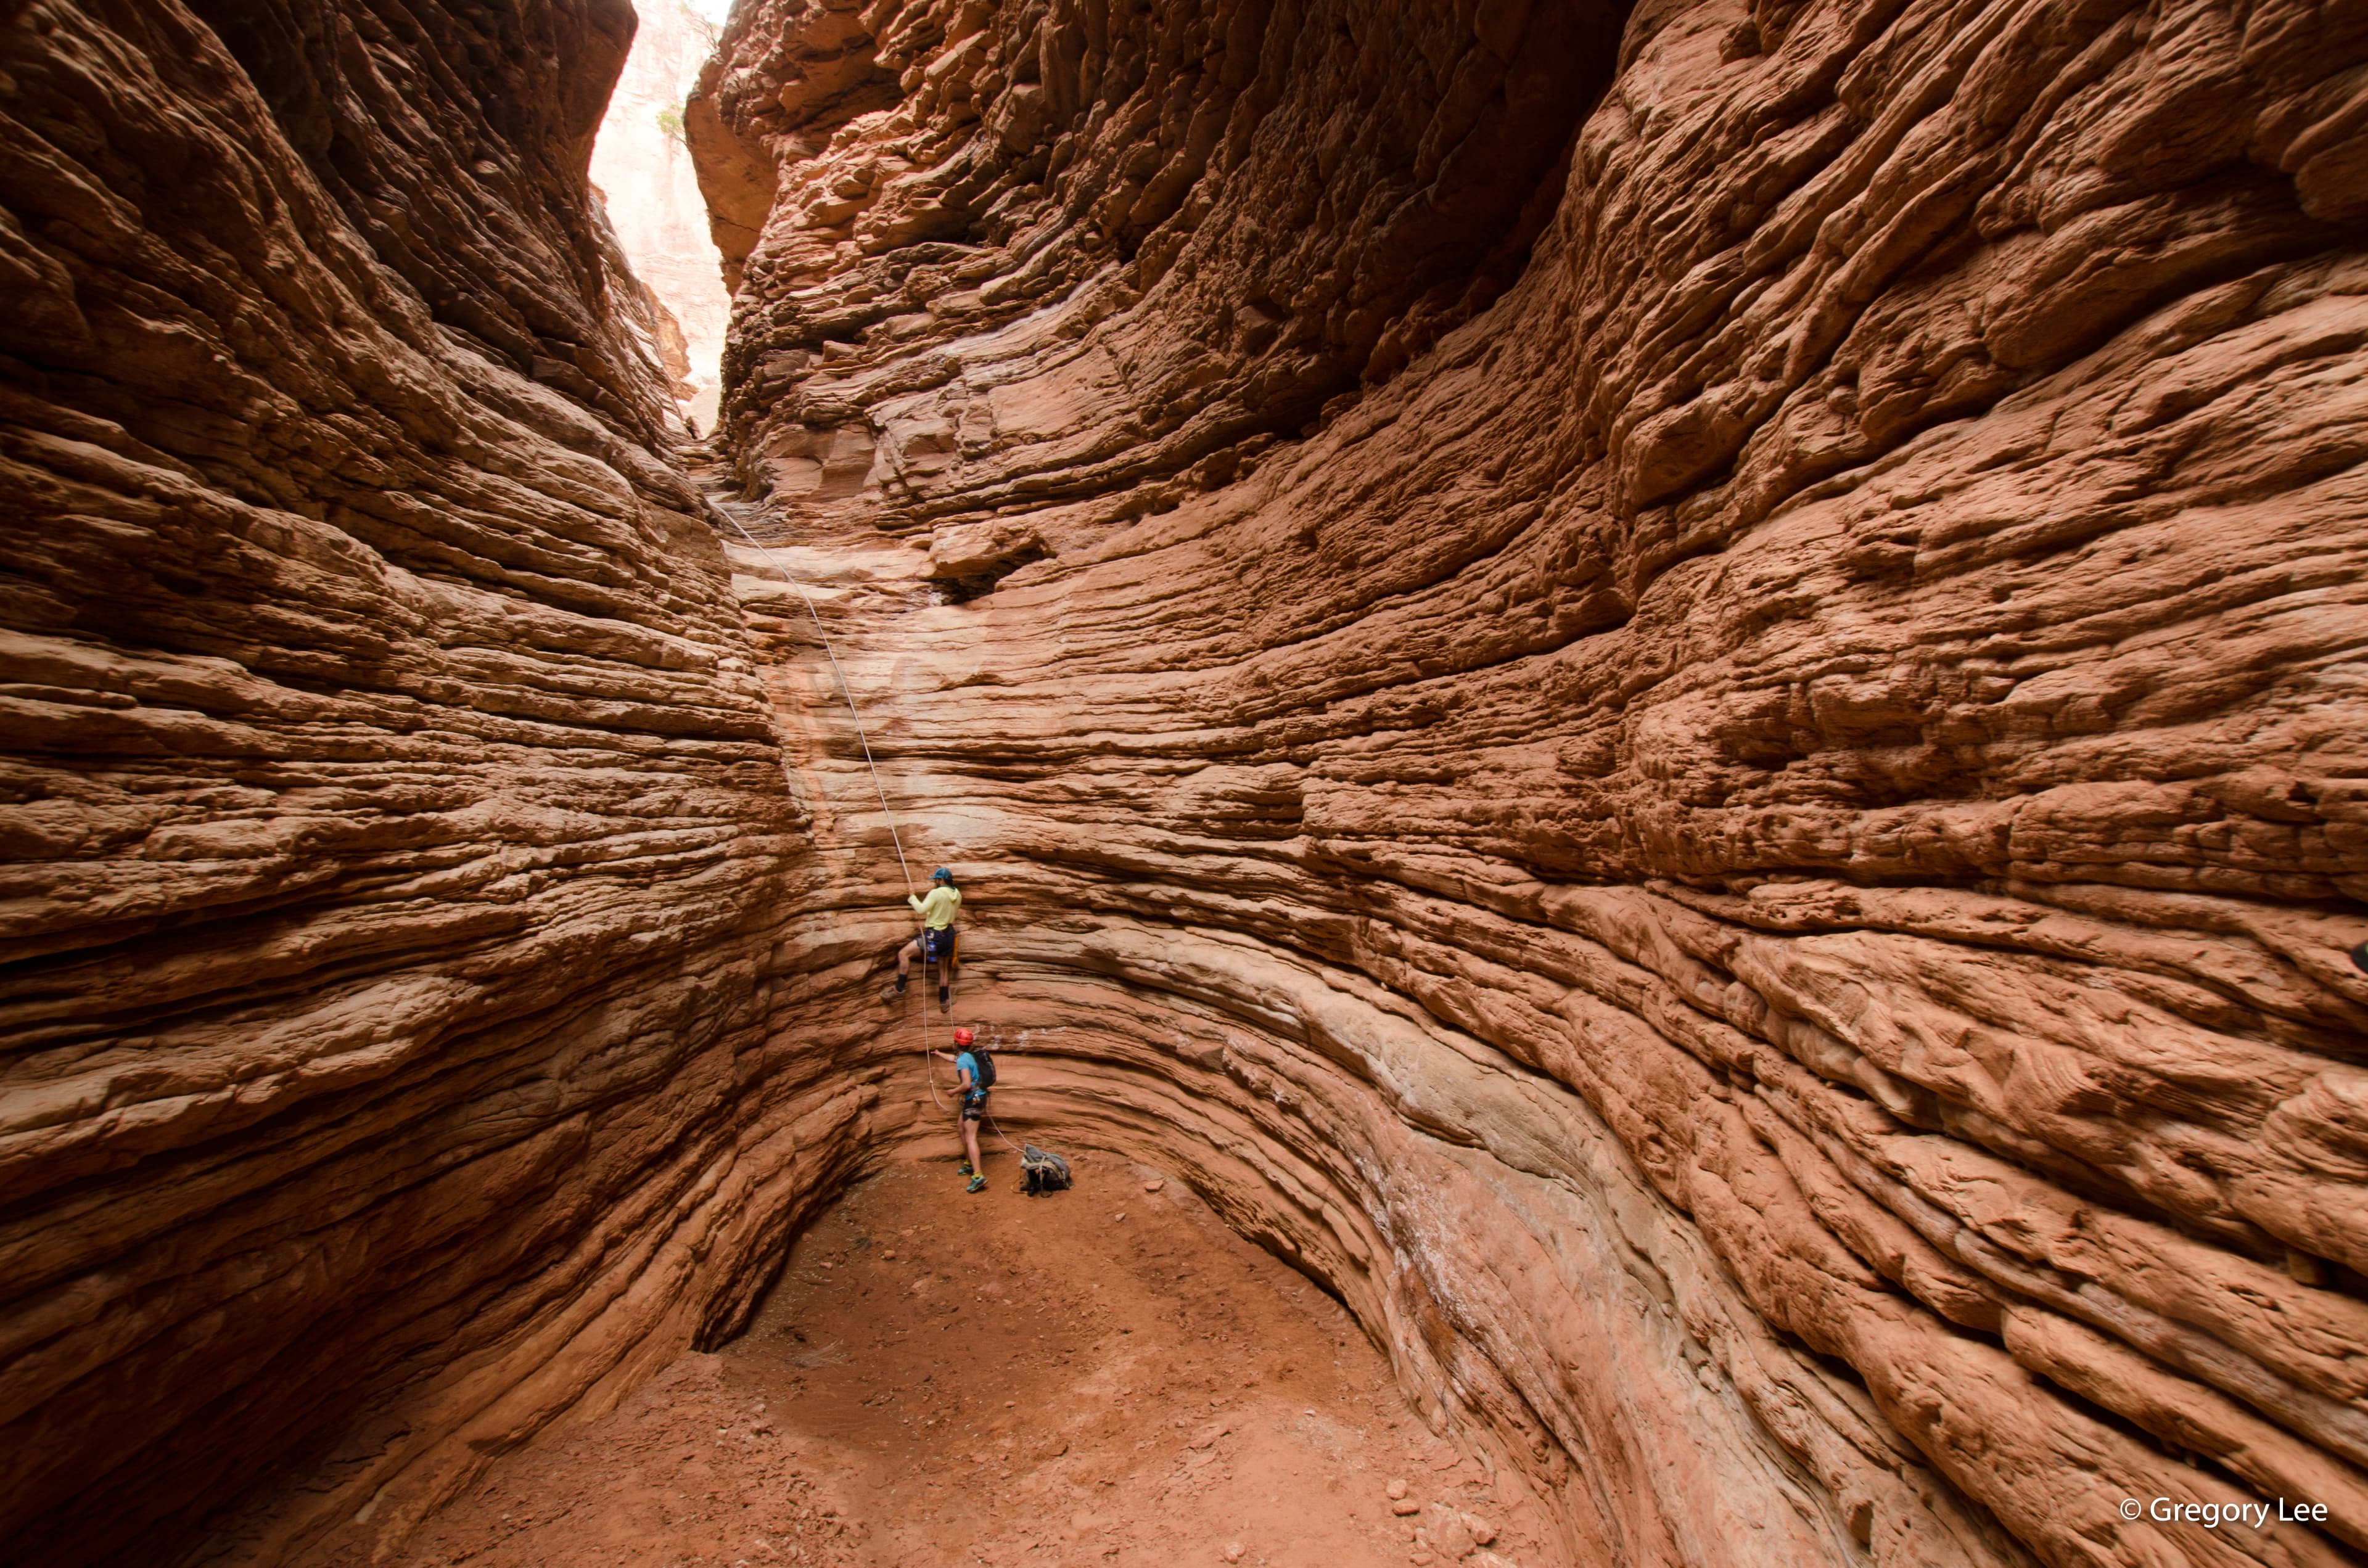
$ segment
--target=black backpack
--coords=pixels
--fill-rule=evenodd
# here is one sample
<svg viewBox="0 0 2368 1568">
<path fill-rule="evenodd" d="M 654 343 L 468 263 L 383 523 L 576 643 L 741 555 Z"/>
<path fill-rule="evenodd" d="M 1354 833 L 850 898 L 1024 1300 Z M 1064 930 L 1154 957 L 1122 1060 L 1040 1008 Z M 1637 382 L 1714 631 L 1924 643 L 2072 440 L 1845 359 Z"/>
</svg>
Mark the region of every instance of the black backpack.
<svg viewBox="0 0 2368 1568">
<path fill-rule="evenodd" d="M 982 1093 L 992 1088 L 996 1081 L 996 1068 L 992 1055 L 983 1048 L 973 1046 L 970 1051 L 975 1063 L 973 1090 Z"/>
<path fill-rule="evenodd" d="M 1068 1162 L 1057 1154 L 1027 1144 L 1023 1146 L 1021 1191 L 1027 1195 L 1039 1196 L 1067 1189 L 1073 1184 Z"/>
</svg>

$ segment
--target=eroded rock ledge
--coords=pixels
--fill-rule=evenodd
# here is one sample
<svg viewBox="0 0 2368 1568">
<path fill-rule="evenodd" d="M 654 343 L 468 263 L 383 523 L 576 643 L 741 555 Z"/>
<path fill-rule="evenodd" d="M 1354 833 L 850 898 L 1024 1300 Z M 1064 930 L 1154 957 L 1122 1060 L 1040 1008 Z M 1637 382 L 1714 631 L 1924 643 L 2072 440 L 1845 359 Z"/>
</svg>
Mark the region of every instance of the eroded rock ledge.
<svg viewBox="0 0 2368 1568">
<path fill-rule="evenodd" d="M 768 1125 L 746 1062 L 767 1031 L 757 962 L 801 831 L 701 497 L 666 457 L 655 370 L 631 347 L 639 301 L 586 197 L 589 138 L 632 30 L 631 10 L 609 0 L 495 6 L 121 0 L 8 6 L 0 36 L 0 712 L 6 1054 L 0 1069 L 0 1557 L 17 1563 L 167 1562 L 211 1535 L 218 1552 L 270 1562 L 361 1511 L 394 1522 L 572 1403 L 613 1399 L 729 1309 L 710 1255 L 741 1258 L 781 1220 L 762 1176 L 793 1156 L 737 1157 Z M 287 1486 L 241 1522 L 229 1508 L 271 1476 Z M 860 1118 L 835 1086 L 807 1111 Z"/>
<path fill-rule="evenodd" d="M 745 257 L 727 400 L 741 477 L 828 611 L 925 853 L 973 876 L 973 1011 L 1036 1051 L 1048 1125 L 1153 1142 L 1353 1302 L 1435 1412 L 1554 1483 L 1576 1560 L 1609 1563 L 2328 1562 L 2368 1548 L 2361 1114 L 2368 805 L 2362 565 L 2362 28 L 2307 6 L 1702 3 L 1609 13 L 1515 6 L 767 3 L 737 15 L 694 119 L 721 241 Z M 755 552 L 736 551 L 792 726 L 825 733 L 831 689 Z M 2122 1518 L 2123 1498 L 2325 1500 L 2328 1529 L 2218 1530 Z"/>
<path fill-rule="evenodd" d="M 966 1009 L 1007 1043 L 1007 1124 L 1152 1153 L 1350 1302 L 1434 1420 L 1551 1488 L 1576 1562 L 2340 1562 L 2368 1549 L 2362 1113 L 2368 838 L 2362 597 L 2362 27 L 2340 7 L 1969 4 L 1543 6 L 745 4 L 689 122 L 740 290 L 728 414 L 739 511 L 819 593 L 916 855 L 960 865 L 973 893 Z M 45 0 L 9 11 L 0 61 L 6 656 L 7 1041 L 0 1174 L 7 1554 L 39 1562 L 317 1561 L 393 1542 L 484 1460 L 735 1324 L 805 1208 L 885 1143 L 931 1130 L 908 1028 L 872 999 L 902 886 L 804 613 L 676 466 L 583 167 L 631 22 L 620 4 Z M 2254 1533 L 2122 1520 L 2121 1498 L 2323 1500 L 2331 1524 Z"/>
</svg>

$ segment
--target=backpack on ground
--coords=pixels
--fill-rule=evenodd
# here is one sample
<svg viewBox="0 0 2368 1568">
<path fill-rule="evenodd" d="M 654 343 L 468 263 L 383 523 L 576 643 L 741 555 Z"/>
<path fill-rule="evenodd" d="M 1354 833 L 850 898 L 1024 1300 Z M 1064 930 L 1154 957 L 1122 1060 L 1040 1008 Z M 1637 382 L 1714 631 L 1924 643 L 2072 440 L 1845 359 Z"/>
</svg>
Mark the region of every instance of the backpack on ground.
<svg viewBox="0 0 2368 1568">
<path fill-rule="evenodd" d="M 1039 1196 L 1067 1189 L 1073 1185 L 1068 1163 L 1061 1156 L 1029 1144 L 1023 1146 L 1021 1191 L 1026 1195 Z"/>
</svg>

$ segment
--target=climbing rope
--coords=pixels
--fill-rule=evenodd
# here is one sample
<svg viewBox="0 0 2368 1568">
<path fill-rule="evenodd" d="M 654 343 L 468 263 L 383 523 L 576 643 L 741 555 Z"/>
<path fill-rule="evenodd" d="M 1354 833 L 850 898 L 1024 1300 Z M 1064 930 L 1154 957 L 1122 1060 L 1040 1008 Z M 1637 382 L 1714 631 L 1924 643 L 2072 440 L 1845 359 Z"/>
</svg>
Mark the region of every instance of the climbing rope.
<svg viewBox="0 0 2368 1568">
<path fill-rule="evenodd" d="M 867 767 L 870 771 L 909 895 L 916 891 L 881 775 L 874 760 L 856 699 L 818 609 L 803 584 L 734 516 L 718 506 L 717 509 L 798 594 L 808 611 L 853 722 Z M 925 937 L 922 941 L 923 988 L 916 999 L 920 1049 L 933 1102 L 942 1110 L 946 1103 L 939 1096 L 935 1083 L 934 1058 L 928 1044 L 927 983 L 930 960 Z M 1023 1153 L 1001 1130 L 990 1112 L 984 1119 L 997 1139 L 1013 1153 Z M 952 961 L 951 957 L 943 960 L 951 983 Z"/>
<path fill-rule="evenodd" d="M 855 698 L 836 653 L 835 647 L 814 603 L 803 583 L 788 571 L 772 551 L 756 539 L 736 517 L 723 513 L 752 547 L 758 551 L 790 585 L 795 589 L 807 608 L 849 710 L 867 767 L 871 773 L 909 895 L 916 891 L 882 781 L 872 755 Z"/>
<path fill-rule="evenodd" d="M 803 585 L 766 545 L 757 540 L 736 517 L 718 506 L 714 507 L 798 594 L 808 611 L 851 716 L 866 765 L 871 773 L 909 897 L 916 891 L 901 840 L 852 688 L 837 656 L 835 645 L 811 596 Z M 933 1060 L 928 1043 L 928 1018 L 925 999 L 917 1020 L 921 1051 L 933 1101 L 942 1109 L 945 1104 L 936 1088 Z M 922 943 L 925 994 L 929 960 L 926 938 Z"/>
</svg>

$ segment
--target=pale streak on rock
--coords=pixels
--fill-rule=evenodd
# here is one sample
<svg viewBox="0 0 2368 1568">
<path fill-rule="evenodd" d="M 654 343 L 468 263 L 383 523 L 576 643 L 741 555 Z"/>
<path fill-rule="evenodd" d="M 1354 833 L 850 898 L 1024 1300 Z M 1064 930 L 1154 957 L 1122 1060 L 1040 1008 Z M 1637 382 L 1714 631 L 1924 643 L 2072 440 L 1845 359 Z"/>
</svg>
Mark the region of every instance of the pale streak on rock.
<svg viewBox="0 0 2368 1568">
<path fill-rule="evenodd" d="M 684 413 L 704 432 L 714 427 L 720 395 L 720 360 L 731 309 L 681 121 L 684 101 L 715 40 L 715 30 L 681 0 L 643 0 L 631 53 L 607 107 L 594 149 L 592 177 L 632 271 L 657 302 L 655 352 L 672 380 Z"/>
</svg>

